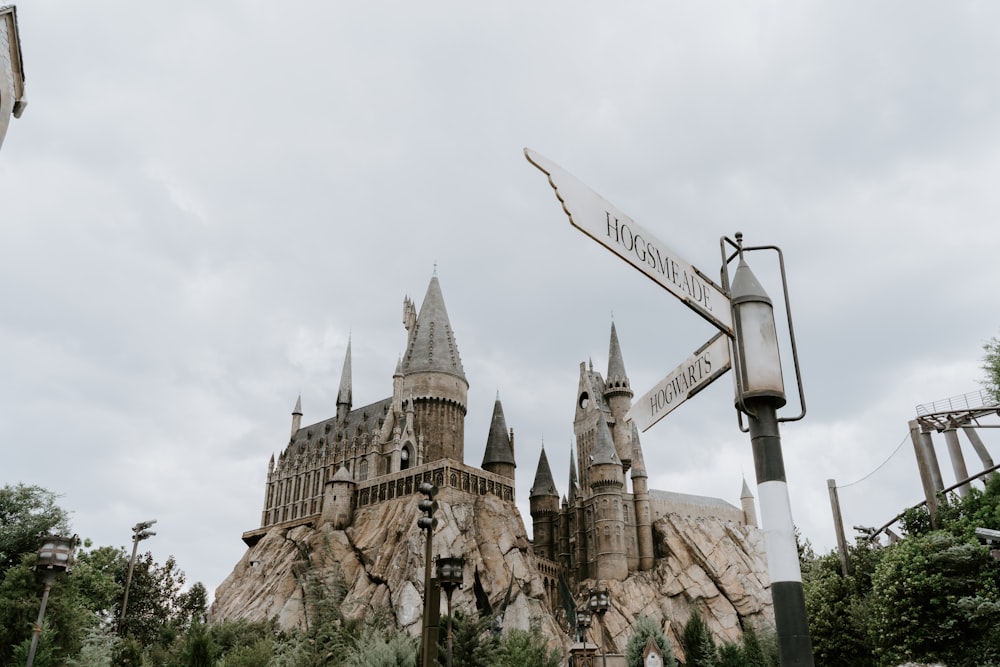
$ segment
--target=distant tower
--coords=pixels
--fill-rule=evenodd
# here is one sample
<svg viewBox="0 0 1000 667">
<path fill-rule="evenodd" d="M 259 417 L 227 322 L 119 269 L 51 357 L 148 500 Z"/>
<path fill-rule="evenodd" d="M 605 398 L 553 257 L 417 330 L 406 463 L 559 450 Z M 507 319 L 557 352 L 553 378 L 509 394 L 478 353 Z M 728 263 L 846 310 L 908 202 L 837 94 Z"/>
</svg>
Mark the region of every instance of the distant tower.
<svg viewBox="0 0 1000 667">
<path fill-rule="evenodd" d="M 301 396 L 299 395 L 297 399 L 292 414 L 291 437 L 294 437 L 297 432 L 301 427 L 302 410 L 301 403 Z"/>
<path fill-rule="evenodd" d="M 412 396 L 414 412 L 414 428 L 424 447 L 423 463 L 447 458 L 464 462 L 464 420 L 466 415 L 468 384 L 445 306 L 438 279 L 435 274 L 431 280 L 419 312 L 414 319 L 412 303 L 404 300 L 404 321 L 409 332 L 407 348 L 400 367 L 403 374 L 402 394 Z"/>
<path fill-rule="evenodd" d="M 611 413 L 613 424 L 612 436 L 616 451 L 625 471 L 631 466 L 632 450 L 630 443 L 632 433 L 631 428 L 626 422 L 625 416 L 631 406 L 633 395 L 625 369 L 616 328 L 612 321 L 610 339 L 608 368 L 604 396 Z"/>
<path fill-rule="evenodd" d="M 346 467 L 341 466 L 335 475 L 325 483 L 321 523 L 331 523 L 334 529 L 343 530 L 350 526 L 353 520 L 353 513 L 352 500 L 356 483 Z"/>
<path fill-rule="evenodd" d="M 534 481 L 529 494 L 529 505 L 533 523 L 533 547 L 536 554 L 546 559 L 554 561 L 556 556 L 555 552 L 558 536 L 556 532 L 556 522 L 559 511 L 559 496 L 556 489 L 551 471 L 543 445 Z"/>
<path fill-rule="evenodd" d="M 352 378 L 351 355 L 351 341 L 349 336 L 345 357 L 337 399 L 337 415 L 336 419 L 338 424 L 344 423 L 352 406 Z"/>
<path fill-rule="evenodd" d="M 495 403 L 484 456 L 481 467 L 487 471 L 512 480 L 515 478 L 515 470 L 516 466 L 510 436 L 506 425 L 501 403 L 498 393 Z"/>
<path fill-rule="evenodd" d="M 602 414 L 597 426 L 592 456 L 590 484 L 594 519 L 594 531 L 593 538 L 596 549 L 596 578 L 602 580 L 625 580 L 628 575 L 624 514 L 623 506 L 624 476 L 623 468 L 612 441 L 611 432 Z"/>
<path fill-rule="evenodd" d="M 741 504 L 743 512 L 745 525 L 757 527 L 755 499 L 748 486 L 744 477 L 741 495 Z"/>
<path fill-rule="evenodd" d="M 632 439 L 633 449 L 631 473 L 638 552 L 638 568 L 641 572 L 653 568 L 654 552 L 650 500 L 648 490 L 648 480 L 642 452 L 636 427 L 632 424 L 633 434 Z"/>
</svg>

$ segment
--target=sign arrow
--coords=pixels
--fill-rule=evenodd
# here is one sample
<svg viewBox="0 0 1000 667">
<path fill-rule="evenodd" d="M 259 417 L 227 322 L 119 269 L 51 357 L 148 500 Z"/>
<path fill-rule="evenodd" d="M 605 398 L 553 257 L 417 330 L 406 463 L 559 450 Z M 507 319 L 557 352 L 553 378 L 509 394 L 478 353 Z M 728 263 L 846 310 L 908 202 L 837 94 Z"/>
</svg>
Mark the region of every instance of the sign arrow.
<svg viewBox="0 0 1000 667">
<path fill-rule="evenodd" d="M 559 166 L 532 150 L 525 147 L 525 155 L 529 162 L 548 175 L 549 181 L 569 218 L 571 224 L 623 259 L 664 288 L 728 336 L 733 337 L 732 316 L 729 299 L 725 292 L 704 274 L 614 206 Z"/>
<path fill-rule="evenodd" d="M 728 371 L 731 367 L 729 341 L 723 332 L 720 332 L 672 371 L 654 387 L 631 406 L 626 418 L 631 418 L 639 429 L 644 432 L 657 422 Z"/>
</svg>

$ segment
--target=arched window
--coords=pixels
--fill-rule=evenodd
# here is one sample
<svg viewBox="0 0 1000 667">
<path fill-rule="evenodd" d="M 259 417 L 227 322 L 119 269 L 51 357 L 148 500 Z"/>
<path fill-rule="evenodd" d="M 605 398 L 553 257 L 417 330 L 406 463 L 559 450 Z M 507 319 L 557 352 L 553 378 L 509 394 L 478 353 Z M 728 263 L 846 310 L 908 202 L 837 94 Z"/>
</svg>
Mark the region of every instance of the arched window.
<svg viewBox="0 0 1000 667">
<path fill-rule="evenodd" d="M 412 457 L 410 446 L 407 445 L 402 448 L 400 456 L 400 470 L 406 470 L 411 467 L 412 463 L 411 459 Z"/>
<path fill-rule="evenodd" d="M 369 471 L 369 464 L 367 458 L 362 458 L 358 465 L 358 471 L 359 481 L 364 481 L 368 479 Z"/>
</svg>

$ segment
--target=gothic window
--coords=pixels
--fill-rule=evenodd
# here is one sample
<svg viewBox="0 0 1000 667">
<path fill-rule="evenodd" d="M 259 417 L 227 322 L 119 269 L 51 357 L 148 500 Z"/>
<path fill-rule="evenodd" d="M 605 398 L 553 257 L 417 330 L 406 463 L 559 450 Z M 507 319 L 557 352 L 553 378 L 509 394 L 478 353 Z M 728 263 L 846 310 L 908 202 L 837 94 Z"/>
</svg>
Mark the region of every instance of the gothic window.
<svg viewBox="0 0 1000 667">
<path fill-rule="evenodd" d="M 364 481 L 368 479 L 369 471 L 369 464 L 367 459 L 362 459 L 358 465 L 358 471 L 359 481 Z"/>
<path fill-rule="evenodd" d="M 402 448 L 400 456 L 400 470 L 406 470 L 410 468 L 412 464 L 411 460 L 412 456 L 410 445 L 408 444 Z"/>
</svg>

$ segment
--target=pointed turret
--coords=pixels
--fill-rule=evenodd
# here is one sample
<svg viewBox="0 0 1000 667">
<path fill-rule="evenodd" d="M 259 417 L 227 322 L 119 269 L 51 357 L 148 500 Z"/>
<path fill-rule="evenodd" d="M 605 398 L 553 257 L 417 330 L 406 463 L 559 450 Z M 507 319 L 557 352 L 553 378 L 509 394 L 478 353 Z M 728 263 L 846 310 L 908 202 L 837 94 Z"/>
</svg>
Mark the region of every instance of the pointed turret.
<svg viewBox="0 0 1000 667">
<path fill-rule="evenodd" d="M 516 465 L 500 399 L 498 393 L 495 403 L 482 466 L 483 470 L 514 480 L 514 472 Z"/>
<path fill-rule="evenodd" d="M 743 512 L 745 525 L 750 526 L 757 526 L 755 499 L 744 477 L 743 479 L 741 495 L 741 505 Z"/>
<path fill-rule="evenodd" d="M 628 562 L 623 537 L 625 526 L 622 502 L 625 482 L 623 469 L 612 441 L 610 430 L 602 412 L 598 420 L 593 450 L 591 456 L 591 471 L 590 488 L 594 507 L 602 510 L 595 513 L 593 538 L 596 548 L 596 579 L 624 580 L 628 573 Z"/>
<path fill-rule="evenodd" d="M 338 423 L 342 423 L 346 418 L 352 407 L 352 378 L 351 355 L 351 339 L 349 336 L 345 357 L 337 399 L 337 419 Z"/>
<path fill-rule="evenodd" d="M 291 437 L 294 437 L 296 433 L 301 427 L 302 410 L 301 403 L 301 395 L 299 395 L 294 406 L 292 414 Z"/>
<path fill-rule="evenodd" d="M 558 536 L 555 523 L 559 510 L 559 497 L 543 445 L 534 481 L 529 494 L 529 503 L 533 524 L 533 547 L 536 554 L 551 561 L 555 561 Z"/>
<path fill-rule="evenodd" d="M 579 482 L 575 458 L 572 445 L 571 444 L 570 451 L 569 484 L 569 488 L 568 493 L 571 504 L 579 493 Z"/>
<path fill-rule="evenodd" d="M 419 312 L 409 329 L 408 344 L 400 368 L 403 374 L 403 395 L 412 394 L 415 408 L 414 417 L 415 430 L 425 444 L 424 463 L 441 459 L 464 460 L 464 421 L 466 413 L 468 385 L 455 339 L 447 313 L 438 278 L 435 274 L 431 280 Z"/>
<path fill-rule="evenodd" d="M 643 571 L 652 569 L 654 557 L 651 510 L 651 505 L 648 490 L 648 477 L 639 439 L 638 429 L 632 421 L 632 467 L 631 472 L 638 558 L 638 570 Z"/>
<path fill-rule="evenodd" d="M 625 417 L 631 405 L 633 394 L 625 368 L 618 336 L 615 324 L 612 322 L 611 327 L 608 368 L 604 394 L 605 401 L 610 409 L 613 423 L 612 436 L 619 458 L 627 472 L 631 464 L 631 456 L 632 448 L 630 443 L 631 433 Z"/>
</svg>

